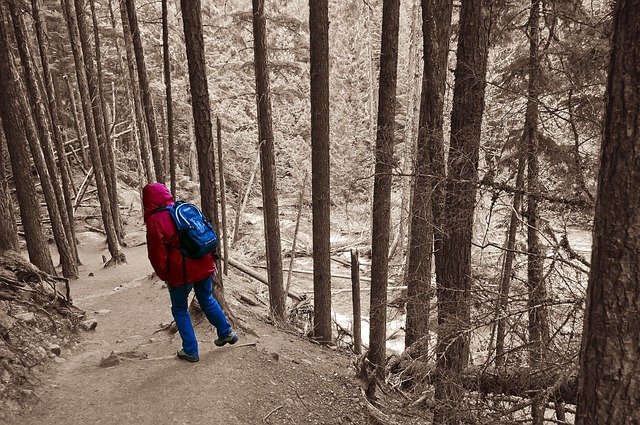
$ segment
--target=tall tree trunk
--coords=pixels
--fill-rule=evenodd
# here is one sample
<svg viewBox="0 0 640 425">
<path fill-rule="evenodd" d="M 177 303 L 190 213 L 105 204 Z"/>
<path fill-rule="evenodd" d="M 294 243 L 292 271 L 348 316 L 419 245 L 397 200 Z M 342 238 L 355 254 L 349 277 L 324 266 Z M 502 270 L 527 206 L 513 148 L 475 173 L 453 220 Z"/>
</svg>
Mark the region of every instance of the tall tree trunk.
<svg viewBox="0 0 640 425">
<path fill-rule="evenodd" d="M 606 94 L 606 104 L 594 225 L 591 267 L 586 297 L 587 301 L 580 358 L 576 425 L 595 424 L 640 424 L 640 335 L 640 219 L 640 167 L 640 72 L 640 0 L 617 0 L 613 14 L 613 37 Z"/>
<path fill-rule="evenodd" d="M 386 324 L 387 302 L 390 208 L 394 135 L 395 125 L 399 24 L 400 0 L 383 0 L 381 47 L 378 110 L 375 159 L 374 191 L 373 198 L 371 291 L 370 298 L 370 344 L 367 357 L 371 365 L 376 368 L 376 375 L 381 374 L 384 369 L 386 356 Z M 372 379 L 368 386 L 367 396 L 374 397 L 376 383 Z"/>
<path fill-rule="evenodd" d="M 527 282 L 528 292 L 528 321 L 530 362 L 533 367 L 537 367 L 544 361 L 547 343 L 549 338 L 546 307 L 542 305 L 547 296 L 543 273 L 544 262 L 543 251 L 539 236 L 539 185 L 538 134 L 538 113 L 540 69 L 538 56 L 540 32 L 539 25 L 540 15 L 540 0 L 532 0 L 528 25 L 530 44 L 528 71 L 529 76 L 527 94 L 527 101 L 523 137 L 527 152 L 527 187 L 528 191 L 527 208 L 528 276 Z M 541 399 L 534 398 L 532 405 L 532 419 L 534 425 L 542 425 L 544 418 L 544 404 Z"/>
<path fill-rule="evenodd" d="M 190 88 L 195 131 L 195 142 L 197 151 L 201 201 L 204 214 L 212 220 L 216 229 L 220 229 L 217 205 L 216 172 L 214 144 L 208 87 L 203 35 L 203 30 L 200 0 L 181 0 L 181 6 L 189 73 Z M 222 272 L 219 259 L 217 265 L 218 270 L 214 292 L 216 297 L 227 315 L 233 316 L 224 298 L 224 291 L 222 279 Z"/>
<path fill-rule="evenodd" d="M 328 0 L 309 0 L 310 12 L 309 19 L 310 41 L 311 121 L 312 173 L 313 254 L 314 298 L 314 338 L 323 342 L 330 342 L 332 338 L 331 307 L 330 213 L 330 152 L 329 87 L 329 34 Z"/>
<path fill-rule="evenodd" d="M 258 131 L 261 159 L 261 173 L 264 214 L 265 236 L 269 284 L 270 310 L 273 316 L 279 320 L 283 320 L 285 313 L 285 298 L 282 267 L 280 231 L 278 208 L 278 197 L 275 158 L 275 150 L 272 123 L 269 76 L 266 41 L 266 19 L 264 11 L 264 0 L 253 0 L 253 23 L 254 55 L 258 120 Z"/>
<path fill-rule="evenodd" d="M 451 127 L 451 144 L 448 162 L 448 174 L 445 187 L 445 208 L 447 212 L 444 224 L 442 254 L 442 279 L 437 289 L 438 305 L 438 343 L 436 348 L 438 380 L 435 387 L 436 409 L 434 413 L 434 424 L 457 424 L 462 420 L 456 412 L 462 396 L 462 389 L 455 378 L 468 363 L 469 349 L 470 303 L 471 273 L 471 243 L 473 231 L 473 221 L 477 187 L 477 172 L 484 101 L 490 19 L 487 0 L 469 0 L 462 3 L 460 14 L 460 32 L 458 45 Z"/>
<path fill-rule="evenodd" d="M 67 24 L 71 48 L 76 68 L 76 73 L 87 134 L 88 143 L 94 171 L 96 185 L 104 228 L 107 238 L 107 244 L 112 258 L 108 264 L 118 263 L 127 261 L 121 249 L 114 224 L 112 215 L 109 195 L 106 185 L 104 172 L 102 166 L 98 137 L 96 133 L 96 121 L 101 121 L 101 116 L 97 115 L 98 119 L 94 121 L 93 109 L 86 72 L 84 66 L 85 62 L 79 40 L 78 26 L 70 0 L 61 0 L 63 10 Z"/>
<path fill-rule="evenodd" d="M 112 166 L 109 153 L 110 139 L 105 117 L 101 92 L 99 86 L 99 77 L 94 64 L 94 52 L 89 42 L 89 29 L 84 8 L 84 0 L 74 0 L 80 44 L 89 93 L 91 97 L 92 111 L 96 133 L 98 139 L 100 154 L 100 164 L 94 164 L 94 167 L 100 166 L 103 170 L 109 201 L 113 225 L 120 244 L 123 237 L 117 191 L 117 181 L 115 177 L 115 170 Z"/>
<path fill-rule="evenodd" d="M 0 119 L 0 252 L 8 250 L 19 251 L 19 240 L 18 233 L 13 206 L 13 199 L 5 171 L 5 162 L 4 151 L 6 144 L 2 123 Z"/>
<path fill-rule="evenodd" d="M 43 231 L 42 222 L 37 195 L 31 172 L 23 114 L 19 99 L 22 94 L 20 88 L 16 86 L 17 75 L 12 65 L 13 59 L 9 50 L 10 42 L 7 23 L 5 19 L 6 13 L 6 6 L 5 2 L 0 2 L 0 96 L 3 100 L 0 104 L 0 116 L 6 138 L 20 212 L 23 227 L 30 261 L 44 272 L 55 275 L 56 273 Z"/>
<path fill-rule="evenodd" d="M 162 0 L 162 17 L 163 39 L 163 52 L 164 74 L 167 110 L 167 123 L 168 143 L 169 171 L 171 192 L 175 198 L 176 190 L 176 172 L 175 153 L 174 140 L 173 117 L 173 108 L 170 63 L 169 36 L 168 21 L 167 0 Z"/>
<path fill-rule="evenodd" d="M 67 231 L 68 239 L 75 257 L 76 264 L 80 264 L 80 260 L 76 242 L 72 190 L 74 186 L 69 164 L 64 145 L 64 138 L 62 134 L 56 101 L 56 95 L 54 82 L 49 65 L 48 44 L 48 34 L 46 24 L 40 17 L 40 10 L 42 7 L 39 0 L 31 0 L 33 18 L 35 25 L 41 63 L 42 65 L 45 89 L 49 115 L 57 153 L 58 165 L 62 180 L 62 187 L 64 195 L 66 212 L 69 224 Z M 81 144 L 81 134 L 79 139 Z"/>
<path fill-rule="evenodd" d="M 108 105 L 107 107 L 106 98 L 103 80 L 103 74 L 98 21 L 96 13 L 95 0 L 89 0 L 92 19 L 94 40 L 97 84 L 98 101 L 100 105 L 101 113 L 104 125 L 105 137 L 104 148 L 100 151 L 104 161 L 108 166 L 105 170 L 105 177 L 108 178 L 108 187 L 112 188 L 109 192 L 114 223 L 120 242 L 124 240 L 124 231 L 119 206 L 117 183 L 116 160 L 114 150 L 112 137 L 113 125 L 116 123 L 111 123 Z"/>
<path fill-rule="evenodd" d="M 398 226 L 398 230 L 391 244 L 389 257 L 391 262 L 398 251 L 403 256 L 408 255 L 410 235 L 411 209 L 413 204 L 412 189 L 412 179 L 408 177 L 413 173 L 414 168 L 413 164 L 416 147 L 417 133 L 419 122 L 419 113 L 421 102 L 421 80 L 422 73 L 419 61 L 421 54 L 419 43 L 422 33 L 421 29 L 420 0 L 412 0 L 410 38 L 407 74 L 409 88 L 405 127 L 405 138 L 402 155 L 402 168 L 404 175 L 400 177 L 401 193 Z M 408 244 L 405 247 L 405 236 Z"/>
<path fill-rule="evenodd" d="M 160 182 L 165 182 L 165 175 L 160 148 L 160 142 L 156 126 L 155 115 L 148 79 L 143 49 L 135 5 L 135 0 L 122 0 L 125 1 L 129 27 L 131 32 L 134 51 L 143 106 L 154 165 L 156 178 Z"/>
<path fill-rule="evenodd" d="M 372 24 L 375 16 L 371 7 L 368 3 L 363 2 L 363 13 L 366 17 L 364 19 L 364 27 L 366 35 L 367 62 L 368 92 L 368 128 L 369 132 L 368 136 L 369 144 L 375 138 L 376 134 L 375 122 L 376 118 L 376 84 L 375 74 L 374 41 L 375 25 L 371 25 L 373 28 L 368 27 L 368 24 Z"/>
<path fill-rule="evenodd" d="M 423 347 L 416 352 L 426 353 L 428 349 L 428 338 L 422 338 L 429 334 L 430 305 L 432 295 L 431 278 L 433 239 L 433 220 L 431 192 L 433 185 L 430 181 L 435 177 L 431 176 L 432 169 L 428 153 L 427 136 L 428 131 L 425 123 L 428 112 L 427 99 L 430 95 L 427 86 L 426 80 L 423 80 L 422 97 L 420 112 L 420 125 L 418 131 L 418 143 L 415 160 L 411 220 L 411 229 L 406 267 L 407 267 L 406 279 L 407 289 L 405 348 L 421 340 Z"/>
<path fill-rule="evenodd" d="M 429 329 L 430 304 L 432 296 L 431 281 L 431 262 L 434 245 L 434 234 L 441 236 L 441 225 L 436 218 L 441 214 L 443 199 L 442 182 L 444 178 L 444 149 L 443 120 L 445 87 L 453 2 L 449 0 L 422 0 L 423 64 L 422 94 L 419 120 L 418 137 L 414 170 L 413 195 L 411 218 L 411 229 L 407 262 L 407 283 L 408 287 L 407 322 L 405 346 L 409 346 L 419 340 L 425 341 L 424 352 L 428 349 L 428 338 L 422 338 L 428 335 Z M 441 253 L 436 251 L 436 260 L 441 257 Z"/>
<path fill-rule="evenodd" d="M 79 164 L 85 173 L 92 165 L 90 155 L 85 148 L 83 134 L 81 128 L 82 124 L 84 124 L 85 130 L 85 134 L 88 134 L 84 120 L 79 114 L 78 111 L 75 94 L 70 81 L 67 75 L 63 75 L 68 90 L 69 100 L 73 117 L 74 127 L 82 159 L 82 164 Z M 73 145 L 69 146 L 72 151 L 74 150 Z"/>
<path fill-rule="evenodd" d="M 360 278 L 359 253 L 357 247 L 354 251 L 352 248 L 350 252 L 351 258 L 351 270 L 352 292 L 353 331 L 353 350 L 356 355 L 360 355 L 362 351 L 361 324 L 362 317 L 361 312 Z"/>
<path fill-rule="evenodd" d="M 101 106 L 104 125 L 106 132 L 107 140 L 111 140 L 112 124 L 109 113 L 109 109 L 107 105 L 103 79 L 102 56 L 98 22 L 95 4 L 95 0 L 88 0 L 90 8 L 94 42 L 97 84 L 99 99 Z M 109 149 L 111 155 L 110 159 L 112 168 L 114 166 L 115 162 L 113 155 L 113 149 Z"/>
<path fill-rule="evenodd" d="M 52 228 L 62 267 L 63 276 L 69 278 L 77 278 L 77 267 L 74 254 L 69 241 L 70 236 L 65 229 L 70 229 L 70 224 L 59 179 L 57 173 L 48 124 L 46 120 L 46 114 L 36 79 L 35 72 L 31 64 L 31 58 L 28 48 L 29 41 L 26 36 L 23 22 L 15 4 L 9 2 L 9 9 L 13 26 L 13 31 L 25 78 L 25 83 L 28 100 L 24 102 L 24 112 L 32 117 L 37 129 L 37 134 L 27 138 L 29 145 L 41 182 L 51 221 Z M 29 118 L 25 115 L 24 120 L 28 131 L 29 126 L 26 122 Z"/>
<path fill-rule="evenodd" d="M 222 132 L 220 119 L 216 115 L 216 129 L 217 151 L 218 170 L 221 213 L 221 220 L 219 229 L 222 234 L 222 246 L 223 254 L 221 257 L 223 261 L 223 271 L 224 275 L 228 275 L 229 253 L 229 242 L 227 222 L 226 195 L 226 190 L 224 172 L 224 164 L 222 144 Z"/>
<path fill-rule="evenodd" d="M 518 167 L 516 179 L 516 193 L 514 194 L 513 205 L 510 216 L 510 221 L 505 244 L 505 257 L 502 269 L 501 279 L 499 293 L 498 306 L 496 310 L 497 320 L 496 349 L 496 367 L 500 367 L 504 365 L 505 360 L 504 355 L 505 354 L 504 343 L 506 332 L 506 316 L 508 312 L 508 300 L 512 275 L 513 265 L 515 258 L 515 245 L 518 225 L 520 221 L 518 216 L 522 206 L 522 193 L 518 191 L 522 190 L 524 186 L 525 168 L 525 158 L 526 148 L 522 140 L 518 147 Z"/>
<path fill-rule="evenodd" d="M 129 25 L 128 15 L 126 9 L 125 0 L 119 0 L 125 47 L 127 67 L 128 71 L 127 73 L 131 96 L 133 100 L 133 108 L 135 112 L 133 118 L 136 122 L 138 133 L 140 155 L 142 159 L 142 165 L 145 171 L 146 183 L 152 182 L 156 180 L 155 172 L 152 166 L 146 123 L 141 100 L 140 89 L 137 81 L 135 59 L 132 34 Z"/>
</svg>

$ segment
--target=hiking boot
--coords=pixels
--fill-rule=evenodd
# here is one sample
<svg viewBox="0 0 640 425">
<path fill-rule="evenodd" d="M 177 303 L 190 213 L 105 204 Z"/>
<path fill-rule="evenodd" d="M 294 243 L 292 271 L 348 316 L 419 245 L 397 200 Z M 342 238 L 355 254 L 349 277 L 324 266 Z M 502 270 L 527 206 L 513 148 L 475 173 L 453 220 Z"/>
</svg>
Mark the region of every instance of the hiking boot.
<svg viewBox="0 0 640 425">
<path fill-rule="evenodd" d="M 236 333 L 232 330 L 230 333 L 223 337 L 216 338 L 214 341 L 214 344 L 219 347 L 223 346 L 228 343 L 233 345 L 234 344 L 238 341 L 238 337 Z"/>
<path fill-rule="evenodd" d="M 198 362 L 199 360 L 199 356 L 197 355 L 189 355 L 185 353 L 184 349 L 180 349 L 177 353 L 177 357 L 180 359 L 185 360 L 189 362 Z"/>
</svg>

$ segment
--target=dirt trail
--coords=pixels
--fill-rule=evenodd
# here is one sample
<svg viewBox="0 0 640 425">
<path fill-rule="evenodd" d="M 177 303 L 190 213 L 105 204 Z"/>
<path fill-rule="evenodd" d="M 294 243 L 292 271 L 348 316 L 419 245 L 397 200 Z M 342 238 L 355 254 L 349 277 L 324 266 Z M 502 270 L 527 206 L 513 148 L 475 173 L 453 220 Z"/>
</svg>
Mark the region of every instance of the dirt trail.
<svg viewBox="0 0 640 425">
<path fill-rule="evenodd" d="M 170 323 L 169 297 L 161 282 L 149 278 L 152 271 L 146 258 L 145 245 L 126 249 L 128 264 L 102 270 L 101 257 L 106 251 L 100 236 L 83 232 L 81 279 L 72 282 L 72 294 L 76 305 L 87 312 L 87 317 L 98 322 L 96 330 L 83 333 L 78 346 L 65 350 L 45 374 L 42 385 L 36 392 L 38 400 L 14 422 L 22 424 L 244 424 L 270 423 L 275 424 L 318 424 L 365 423 L 365 415 L 348 357 L 301 339 L 295 335 L 280 331 L 268 324 L 266 308 L 247 307 L 238 301 L 238 292 L 255 290 L 255 284 L 242 277 L 231 275 L 225 281 L 226 297 L 235 313 L 244 325 L 255 331 L 258 337 L 241 333 L 241 343 L 256 341 L 256 346 L 214 347 L 215 330 L 202 322 L 195 327 L 200 343 L 200 363 L 191 364 L 178 360 L 173 355 L 180 346 L 180 337 L 163 331 L 154 333 L 162 323 Z M 151 360 L 131 359 L 107 368 L 100 368 L 98 363 L 111 352 L 146 353 Z M 142 235 L 127 236 L 130 243 L 142 240 Z"/>
</svg>

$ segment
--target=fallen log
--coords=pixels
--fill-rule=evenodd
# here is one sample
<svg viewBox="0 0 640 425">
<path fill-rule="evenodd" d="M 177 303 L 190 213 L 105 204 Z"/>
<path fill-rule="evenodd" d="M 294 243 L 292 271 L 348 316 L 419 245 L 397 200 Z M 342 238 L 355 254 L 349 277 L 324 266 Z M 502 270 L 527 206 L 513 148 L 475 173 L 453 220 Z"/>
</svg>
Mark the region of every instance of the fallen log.
<svg viewBox="0 0 640 425">
<path fill-rule="evenodd" d="M 256 271 L 252 268 L 230 257 L 229 260 L 229 264 L 242 272 L 263 283 L 268 286 L 268 282 L 267 278 Z M 307 297 L 303 294 L 298 293 L 290 289 L 287 294 L 293 300 L 297 302 L 304 300 Z"/>
<path fill-rule="evenodd" d="M 560 401 L 575 405 L 577 401 L 577 373 L 571 370 L 555 368 L 540 370 L 535 370 L 528 368 L 521 368 L 513 370 L 488 371 L 478 367 L 465 369 L 460 377 L 460 381 L 465 389 L 486 394 L 500 394 L 525 398 L 532 398 L 544 393 L 547 400 Z"/>
<path fill-rule="evenodd" d="M 335 274 L 331 274 L 331 278 L 335 278 L 351 280 L 351 276 L 350 275 L 334 273 Z M 292 269 L 293 273 L 313 275 L 313 270 Z M 360 280 L 366 282 L 371 282 L 371 278 L 365 277 L 360 277 Z M 266 268 L 266 266 L 260 265 L 253 265 L 253 267 L 260 268 Z M 395 281 L 389 279 L 388 283 L 395 286 Z M 399 286 L 395 288 L 400 288 Z"/>
<path fill-rule="evenodd" d="M 530 399 L 541 395 L 547 400 L 566 403 L 575 405 L 577 401 L 577 371 L 569 366 L 562 368 L 562 365 L 556 365 L 552 368 L 542 369 L 533 369 L 525 367 L 514 369 L 489 370 L 481 366 L 470 367 L 454 378 L 465 390 L 487 394 L 496 394 Z M 426 378 L 427 382 L 433 384 L 441 378 L 433 365 L 424 364 L 430 372 Z M 407 360 L 412 356 L 401 356 L 397 362 L 391 362 L 387 370 L 397 371 L 400 361 Z"/>
</svg>

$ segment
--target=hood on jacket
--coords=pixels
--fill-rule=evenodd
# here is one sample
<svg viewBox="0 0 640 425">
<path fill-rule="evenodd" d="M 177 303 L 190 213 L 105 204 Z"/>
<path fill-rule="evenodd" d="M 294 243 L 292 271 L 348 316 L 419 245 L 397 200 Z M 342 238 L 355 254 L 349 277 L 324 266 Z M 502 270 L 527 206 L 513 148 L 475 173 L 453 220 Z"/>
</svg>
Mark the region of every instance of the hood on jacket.
<svg viewBox="0 0 640 425">
<path fill-rule="evenodd" d="M 144 221 L 146 222 L 149 216 L 158 208 L 173 204 L 174 200 L 168 188 L 163 183 L 151 183 L 144 186 L 142 193 L 142 200 L 144 211 Z"/>
</svg>

